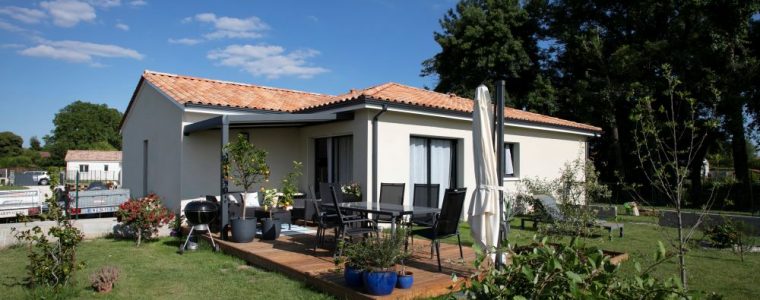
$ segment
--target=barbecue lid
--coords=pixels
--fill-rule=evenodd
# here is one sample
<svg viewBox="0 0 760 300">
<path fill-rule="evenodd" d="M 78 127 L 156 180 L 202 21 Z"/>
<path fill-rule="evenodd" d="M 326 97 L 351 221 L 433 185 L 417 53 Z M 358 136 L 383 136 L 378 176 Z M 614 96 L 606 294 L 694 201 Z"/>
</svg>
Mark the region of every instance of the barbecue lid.
<svg viewBox="0 0 760 300">
<path fill-rule="evenodd" d="M 184 210 L 186 213 L 189 212 L 217 212 L 218 208 L 216 204 L 212 202 L 203 200 L 197 200 L 199 201 L 194 201 L 190 202 L 185 206 Z"/>
</svg>

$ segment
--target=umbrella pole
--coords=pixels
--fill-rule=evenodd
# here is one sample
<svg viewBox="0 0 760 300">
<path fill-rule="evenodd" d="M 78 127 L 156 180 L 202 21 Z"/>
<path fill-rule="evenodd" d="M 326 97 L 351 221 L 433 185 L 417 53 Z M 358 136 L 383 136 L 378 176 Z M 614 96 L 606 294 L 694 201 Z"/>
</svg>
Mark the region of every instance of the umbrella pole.
<svg viewBox="0 0 760 300">
<path fill-rule="evenodd" d="M 503 187 L 504 165 L 505 154 L 504 147 L 504 118 L 505 100 L 506 96 L 505 91 L 505 80 L 501 79 L 497 81 L 496 88 L 496 109 L 494 110 L 495 118 L 495 123 L 494 130 L 496 137 L 497 170 L 499 179 L 498 183 L 500 187 Z M 500 219 L 499 230 L 496 255 L 496 266 L 500 268 L 504 266 L 504 263 L 501 251 L 502 245 L 502 241 L 506 239 L 504 229 L 505 220 L 504 219 L 504 191 L 499 189 L 499 213 Z"/>
</svg>

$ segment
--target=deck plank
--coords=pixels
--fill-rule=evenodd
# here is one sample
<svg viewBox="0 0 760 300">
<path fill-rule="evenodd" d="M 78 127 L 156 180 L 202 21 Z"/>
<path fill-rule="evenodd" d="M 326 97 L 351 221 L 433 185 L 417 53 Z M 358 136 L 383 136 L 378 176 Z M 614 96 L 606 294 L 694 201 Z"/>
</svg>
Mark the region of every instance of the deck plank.
<svg viewBox="0 0 760 300">
<path fill-rule="evenodd" d="M 343 281 L 343 275 L 333 262 L 331 249 L 320 249 L 313 251 L 315 237 L 310 234 L 287 235 L 282 235 L 277 241 L 262 241 L 257 239 L 248 243 L 236 243 L 215 239 L 224 253 L 238 257 L 253 265 L 272 271 L 281 273 L 293 279 L 305 282 L 313 287 L 338 298 L 355 299 L 414 299 L 444 295 L 456 290 L 473 271 L 472 263 L 476 257 L 474 251 L 468 247 L 463 247 L 464 259 L 460 259 L 458 245 L 441 244 L 441 260 L 444 271 L 438 272 L 436 257 L 430 258 L 430 242 L 416 237 L 412 248 L 413 256 L 407 263 L 407 270 L 414 273 L 414 283 L 411 289 L 395 289 L 390 296 L 372 296 L 346 286 Z M 452 281 L 452 274 L 456 274 L 457 281 Z"/>
</svg>

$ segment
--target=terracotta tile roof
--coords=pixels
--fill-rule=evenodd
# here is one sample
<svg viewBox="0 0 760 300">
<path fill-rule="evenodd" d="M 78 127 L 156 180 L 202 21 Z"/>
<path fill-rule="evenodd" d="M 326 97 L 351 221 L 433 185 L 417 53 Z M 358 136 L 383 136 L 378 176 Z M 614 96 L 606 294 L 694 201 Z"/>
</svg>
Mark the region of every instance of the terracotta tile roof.
<svg viewBox="0 0 760 300">
<path fill-rule="evenodd" d="M 216 106 L 290 112 L 306 105 L 315 105 L 329 100 L 333 96 L 291 90 L 238 83 L 200 78 L 155 72 L 151 71 L 145 71 L 143 77 L 180 104 L 194 104 Z"/>
<path fill-rule="evenodd" d="M 360 90 L 353 90 L 348 93 L 336 96 L 246 84 L 200 78 L 149 71 L 145 71 L 143 77 L 173 99 L 181 104 L 192 104 L 264 110 L 287 112 L 298 112 L 350 101 L 365 99 L 390 102 L 444 110 L 468 113 L 472 112 L 473 100 L 450 94 L 445 94 L 391 82 Z M 601 128 L 589 125 L 506 107 L 505 115 L 508 120 L 523 121 L 578 129 L 596 132 L 601 132 Z"/>
<path fill-rule="evenodd" d="M 453 94 L 445 94 L 391 82 L 357 91 L 352 91 L 346 94 L 334 97 L 331 101 L 307 108 L 312 108 L 354 100 L 364 97 L 371 99 L 438 109 L 448 110 L 468 113 L 472 112 L 473 104 L 473 100 L 457 96 Z M 507 107 L 505 110 L 505 117 L 509 120 L 525 121 L 580 129 L 598 132 L 601 132 L 601 128 L 594 126 L 570 121 L 558 118 L 525 111 Z"/>
<path fill-rule="evenodd" d="M 65 157 L 65 161 L 69 162 L 70 161 L 122 161 L 122 151 L 110 151 L 88 150 L 68 150 Z"/>
</svg>

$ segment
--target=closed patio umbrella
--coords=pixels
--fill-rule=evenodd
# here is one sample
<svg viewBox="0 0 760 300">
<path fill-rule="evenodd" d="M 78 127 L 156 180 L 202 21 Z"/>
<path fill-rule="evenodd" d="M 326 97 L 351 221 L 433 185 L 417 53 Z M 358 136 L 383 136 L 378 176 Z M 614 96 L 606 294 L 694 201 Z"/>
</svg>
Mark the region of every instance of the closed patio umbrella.
<svg viewBox="0 0 760 300">
<path fill-rule="evenodd" d="M 477 88 L 473 110 L 472 135 L 476 185 L 470 204 L 468 223 L 470 224 L 472 236 L 476 243 L 481 249 L 492 251 L 498 244 L 500 218 L 499 193 L 500 187 L 498 181 L 497 160 L 492 137 L 492 132 L 494 121 L 493 110 L 487 86 L 481 85 Z M 490 256 L 492 263 L 496 255 L 492 253 Z"/>
</svg>

